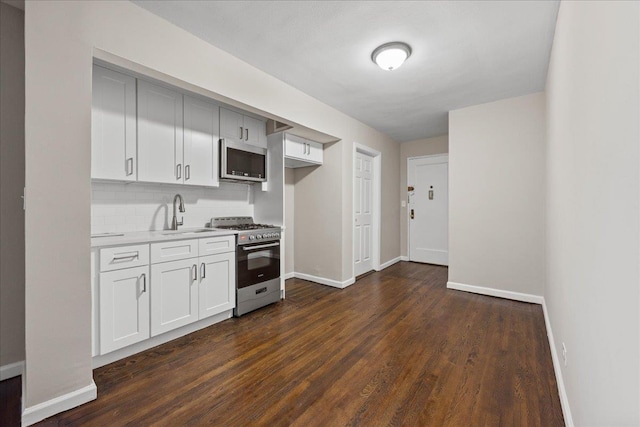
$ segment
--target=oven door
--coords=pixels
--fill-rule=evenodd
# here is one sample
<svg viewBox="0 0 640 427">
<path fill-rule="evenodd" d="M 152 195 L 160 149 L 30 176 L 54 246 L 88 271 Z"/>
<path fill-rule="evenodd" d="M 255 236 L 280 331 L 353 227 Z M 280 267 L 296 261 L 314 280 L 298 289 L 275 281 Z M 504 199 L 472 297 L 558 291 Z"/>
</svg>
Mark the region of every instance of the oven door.
<svg viewBox="0 0 640 427">
<path fill-rule="evenodd" d="M 253 244 L 237 246 L 237 284 L 238 288 L 242 288 L 280 277 L 280 241 L 273 242 L 262 242 Z"/>
</svg>

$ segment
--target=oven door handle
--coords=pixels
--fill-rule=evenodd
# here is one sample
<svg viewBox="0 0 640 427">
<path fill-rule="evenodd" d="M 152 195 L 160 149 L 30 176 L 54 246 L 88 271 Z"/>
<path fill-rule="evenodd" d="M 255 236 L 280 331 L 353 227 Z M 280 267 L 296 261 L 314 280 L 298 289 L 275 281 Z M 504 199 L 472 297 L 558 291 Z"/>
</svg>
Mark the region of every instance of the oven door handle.
<svg viewBox="0 0 640 427">
<path fill-rule="evenodd" d="M 243 250 L 246 251 L 250 251 L 250 250 L 267 248 L 272 247 L 278 246 L 281 244 L 278 242 L 274 243 L 255 246 L 248 246 L 250 247 L 243 246 Z"/>
</svg>

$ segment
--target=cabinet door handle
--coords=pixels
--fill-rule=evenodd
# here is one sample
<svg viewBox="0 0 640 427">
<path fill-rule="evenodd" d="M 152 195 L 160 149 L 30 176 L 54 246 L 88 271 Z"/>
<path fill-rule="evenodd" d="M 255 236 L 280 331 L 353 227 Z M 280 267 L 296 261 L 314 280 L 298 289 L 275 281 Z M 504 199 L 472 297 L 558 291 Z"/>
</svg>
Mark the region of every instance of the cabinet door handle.
<svg viewBox="0 0 640 427">
<path fill-rule="evenodd" d="M 193 277 L 192 282 L 197 280 L 197 266 L 195 263 L 192 267 L 192 271 Z"/>
<path fill-rule="evenodd" d="M 132 175 L 133 173 L 133 157 L 127 159 L 127 166 L 126 164 L 127 173 L 126 171 L 127 176 Z"/>
<path fill-rule="evenodd" d="M 248 141 L 249 135 L 249 129 L 247 128 L 245 128 L 245 141 Z"/>
<path fill-rule="evenodd" d="M 239 127 L 240 131 L 240 140 L 242 140 L 243 139 L 244 131 L 243 127 L 241 126 Z"/>
<path fill-rule="evenodd" d="M 203 263 L 201 265 L 201 279 L 207 278 L 206 277 L 206 265 L 207 264 Z"/>
<path fill-rule="evenodd" d="M 176 175 L 176 179 L 178 180 L 182 178 L 182 164 L 178 164 L 177 166 Z"/>
<path fill-rule="evenodd" d="M 185 180 L 189 180 L 190 178 L 190 165 L 186 165 L 185 168 Z"/>
<path fill-rule="evenodd" d="M 146 273 L 143 273 L 142 276 L 143 284 L 143 288 L 142 292 L 145 293 L 146 291 Z"/>
</svg>

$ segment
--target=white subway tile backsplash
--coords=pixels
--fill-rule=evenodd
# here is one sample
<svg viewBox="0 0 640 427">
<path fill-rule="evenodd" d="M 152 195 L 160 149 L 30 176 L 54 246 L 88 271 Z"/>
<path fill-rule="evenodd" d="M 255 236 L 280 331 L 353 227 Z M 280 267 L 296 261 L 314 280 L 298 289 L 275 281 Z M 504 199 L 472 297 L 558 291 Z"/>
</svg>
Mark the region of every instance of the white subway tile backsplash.
<svg viewBox="0 0 640 427">
<path fill-rule="evenodd" d="M 184 227 L 201 227 L 207 224 L 211 217 L 228 216 L 253 216 L 254 210 L 252 192 L 252 187 L 242 184 L 221 183 L 219 188 L 185 187 L 171 185 L 153 184 L 92 182 L 92 233 L 164 230 L 169 227 L 173 214 L 173 199 L 176 193 L 180 193 L 184 199 L 186 212 L 182 213 L 178 212 L 178 218 L 184 218 Z"/>
</svg>

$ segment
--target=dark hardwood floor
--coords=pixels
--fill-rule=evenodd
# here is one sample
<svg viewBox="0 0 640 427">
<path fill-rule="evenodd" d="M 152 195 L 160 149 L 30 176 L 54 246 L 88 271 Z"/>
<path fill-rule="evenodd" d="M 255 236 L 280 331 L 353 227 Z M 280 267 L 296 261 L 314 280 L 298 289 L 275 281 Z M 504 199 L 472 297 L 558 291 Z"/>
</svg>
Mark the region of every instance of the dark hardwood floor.
<svg viewBox="0 0 640 427">
<path fill-rule="evenodd" d="M 374 426 L 391 425 L 420 426 L 564 426 L 541 306 L 446 290 L 447 268 L 403 262 L 378 273 L 367 275 L 344 291 L 295 279 L 287 281 L 287 300 L 236 319 L 232 319 L 94 371 L 99 399 L 44 421 L 42 425 L 114 425 L 335 426 Z"/>
</svg>

